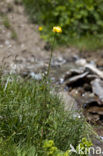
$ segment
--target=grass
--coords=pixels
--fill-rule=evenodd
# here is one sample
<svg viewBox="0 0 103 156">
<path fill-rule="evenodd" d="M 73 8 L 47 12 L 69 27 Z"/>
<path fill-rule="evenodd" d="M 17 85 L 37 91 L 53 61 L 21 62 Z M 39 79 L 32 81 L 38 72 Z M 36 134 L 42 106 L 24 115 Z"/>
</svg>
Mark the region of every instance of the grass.
<svg viewBox="0 0 103 156">
<path fill-rule="evenodd" d="M 7 16 L 4 16 L 3 19 L 3 24 L 7 29 L 11 29 L 11 25 Z"/>
<path fill-rule="evenodd" d="M 55 48 L 57 48 L 61 46 L 65 46 L 74 47 L 78 49 L 82 52 L 82 51 L 84 52 L 89 51 L 87 52 L 93 51 L 97 51 L 98 49 L 102 49 L 103 47 L 103 34 L 99 35 L 95 34 L 96 35 L 88 35 L 81 37 L 71 37 L 67 34 L 68 35 L 60 34 L 61 35 L 57 37 L 57 41 L 54 43 L 56 43 Z M 47 31 L 44 27 L 44 32 L 41 32 L 41 35 L 42 39 L 47 40 L 45 41 L 49 41 L 50 45 L 52 43 L 53 39 L 52 30 L 51 32 L 51 36 L 50 34 L 50 30 L 49 32 L 49 36 L 48 33 L 48 28 Z"/>
<path fill-rule="evenodd" d="M 45 81 L 38 82 L 31 80 L 24 80 L 19 77 L 11 76 L 6 78 L 2 77 L 0 80 L 0 136 L 0 156 L 43 156 L 43 151 L 42 147 L 44 140 L 53 140 L 58 148 L 63 151 L 67 150 L 71 143 L 75 148 L 82 137 L 89 137 L 89 130 L 84 118 L 73 118 L 73 112 L 65 112 L 64 110 L 63 103 L 60 97 L 59 97 L 54 93 L 52 93 L 52 90 L 49 85 L 45 85 Z M 44 95 L 46 91 L 46 96 Z"/>
<path fill-rule="evenodd" d="M 77 39 L 75 38 L 73 39 L 72 37 L 71 41 L 70 39 L 68 45 L 69 45 L 73 46 L 77 48 L 81 51 L 85 52 L 86 51 L 95 51 L 99 49 L 102 49 L 103 47 L 103 40 L 102 36 L 98 36 L 94 35 L 95 36 L 91 35 L 93 36 L 88 35 L 90 36 L 85 36 Z"/>
<path fill-rule="evenodd" d="M 11 39 L 16 40 L 18 39 L 16 31 L 12 28 L 11 31 Z"/>
<path fill-rule="evenodd" d="M 11 32 L 11 39 L 16 40 L 17 40 L 18 36 L 17 38 L 17 33 L 16 32 L 10 23 L 10 22 L 7 16 L 5 15 L 1 15 L 3 23 L 3 24 L 5 27 L 5 28 L 10 30 Z"/>
</svg>

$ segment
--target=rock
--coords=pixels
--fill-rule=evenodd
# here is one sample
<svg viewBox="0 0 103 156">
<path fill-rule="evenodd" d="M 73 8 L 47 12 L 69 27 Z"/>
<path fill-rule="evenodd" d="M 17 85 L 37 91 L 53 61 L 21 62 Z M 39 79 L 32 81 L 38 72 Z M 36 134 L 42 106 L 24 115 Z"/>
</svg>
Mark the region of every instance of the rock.
<svg viewBox="0 0 103 156">
<path fill-rule="evenodd" d="M 98 96 L 100 100 L 102 103 L 100 104 L 103 104 L 103 81 L 99 79 L 95 79 L 95 80 L 91 82 L 93 93 Z"/>
<path fill-rule="evenodd" d="M 63 84 L 64 80 L 65 79 L 61 78 L 60 77 L 59 84 Z"/>
<path fill-rule="evenodd" d="M 96 106 L 88 108 L 87 112 L 88 111 L 90 113 L 96 114 L 103 115 L 103 107 L 99 107 Z"/>
<path fill-rule="evenodd" d="M 60 57 L 59 57 L 55 59 L 52 59 L 51 65 L 52 67 L 55 66 L 60 66 L 66 63 L 66 60 L 64 58 Z"/>
<path fill-rule="evenodd" d="M 62 98 L 64 102 L 64 107 L 66 111 L 72 111 L 70 110 L 74 111 L 77 111 L 78 110 L 78 106 L 76 105 L 78 105 L 76 101 L 73 97 L 68 94 L 69 93 L 65 91 L 61 91 L 60 93 L 59 91 L 59 96 L 62 97 Z M 79 115 L 79 114 L 78 113 L 78 115 Z"/>
<path fill-rule="evenodd" d="M 100 138 L 103 142 L 103 136 L 100 136 Z"/>
<path fill-rule="evenodd" d="M 76 86 L 74 87 L 82 85 L 83 81 L 84 83 L 84 79 L 88 74 L 88 72 L 85 72 L 85 73 L 77 75 L 78 76 L 74 76 L 70 78 L 68 78 L 70 79 L 66 82 L 67 86 Z"/>
<path fill-rule="evenodd" d="M 41 73 L 37 74 L 33 72 L 32 71 L 29 75 L 34 79 L 37 80 L 41 80 L 42 79 L 42 75 L 40 74 Z"/>
<path fill-rule="evenodd" d="M 28 77 L 28 76 L 30 72 L 28 71 L 23 71 L 19 74 L 24 78 Z"/>
<path fill-rule="evenodd" d="M 85 70 L 86 68 L 90 73 L 95 74 L 102 79 L 103 79 L 103 71 L 99 70 L 95 65 L 91 64 L 86 64 L 85 66 Z"/>
<path fill-rule="evenodd" d="M 64 78 L 65 81 L 74 76 L 84 73 L 84 68 L 80 68 L 78 69 L 72 69 L 68 72 L 66 74 Z"/>
<path fill-rule="evenodd" d="M 86 63 L 86 59 L 78 59 L 76 62 L 76 64 L 82 66 L 86 65 L 87 61 Z"/>
<path fill-rule="evenodd" d="M 9 40 L 6 40 L 5 43 L 5 45 L 9 46 L 10 44 Z"/>
<path fill-rule="evenodd" d="M 90 113 L 87 113 L 86 116 L 87 121 L 93 123 L 93 124 L 100 120 L 100 116 L 98 114 L 94 114 L 94 115 Z"/>
<path fill-rule="evenodd" d="M 55 82 L 55 80 L 56 82 L 55 77 L 51 77 L 51 82 Z"/>
<path fill-rule="evenodd" d="M 73 61 L 78 61 L 79 60 L 79 56 L 77 55 L 75 55 L 72 57 Z"/>
<path fill-rule="evenodd" d="M 89 96 L 85 97 L 87 98 L 83 97 L 87 100 L 83 100 L 85 101 L 83 105 L 83 108 L 88 108 L 94 106 L 99 106 L 99 102 L 97 101 L 95 97 L 90 98 Z"/>
<path fill-rule="evenodd" d="M 97 78 L 98 78 L 98 76 L 93 74 L 89 74 L 88 76 L 87 74 L 87 78 L 90 80 L 93 80 Z"/>
<path fill-rule="evenodd" d="M 84 59 L 77 59 L 76 64 L 80 65 L 83 67 L 78 69 L 73 69 L 68 72 L 64 78 L 64 81 L 66 85 L 69 89 L 69 93 L 73 96 L 78 103 L 80 107 L 84 108 L 84 113 L 88 121 L 93 122 L 101 121 L 102 123 L 103 117 L 103 79 L 103 71 L 99 70 L 96 66 L 94 62 L 90 63 L 86 63 L 88 62 Z"/>
</svg>

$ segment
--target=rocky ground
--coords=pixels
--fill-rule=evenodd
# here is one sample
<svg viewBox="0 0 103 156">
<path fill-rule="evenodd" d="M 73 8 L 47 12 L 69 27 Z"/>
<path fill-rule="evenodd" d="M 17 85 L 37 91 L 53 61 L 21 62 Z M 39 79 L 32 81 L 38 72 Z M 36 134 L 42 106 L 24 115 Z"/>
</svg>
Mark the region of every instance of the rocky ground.
<svg viewBox="0 0 103 156">
<path fill-rule="evenodd" d="M 47 65 L 48 60 L 50 53 L 51 52 L 47 51 L 44 49 L 45 43 L 40 37 L 39 33 L 38 32 L 38 25 L 35 25 L 31 24 L 28 17 L 25 13 L 24 8 L 21 4 L 22 3 L 18 4 L 14 1 L 16 0 L 1 0 L 0 3 L 0 49 L 0 57 L 1 61 L 4 57 L 5 58 L 5 62 L 10 66 L 13 66 L 13 68 L 15 63 L 18 72 L 30 69 L 32 71 L 36 70 L 37 72 L 37 68 L 41 68 Z M 66 53 L 68 55 L 68 59 L 73 51 L 75 51 L 76 50 L 67 48 L 66 49 L 62 48 L 63 49 L 58 49 L 58 50 L 54 52 L 54 58 L 66 57 Z"/>
<path fill-rule="evenodd" d="M 25 77 L 29 75 L 33 78 L 37 79 L 41 79 L 41 73 L 45 72 L 48 66 L 49 57 L 50 55 L 50 51 L 45 49 L 45 45 L 46 43 L 40 38 L 40 34 L 38 32 L 38 25 L 35 24 L 35 25 L 30 22 L 29 18 L 25 12 L 23 5 L 15 0 L 1 0 L 0 3 L 0 63 L 1 67 L 3 67 L 4 72 L 18 73 Z M 87 62 L 95 63 L 96 64 L 98 68 L 103 69 L 103 54 L 102 50 L 98 50 L 97 52 L 79 52 L 79 50 L 75 48 L 69 47 L 60 47 L 54 51 L 52 62 L 51 77 L 52 82 L 58 86 L 59 85 L 61 91 L 60 92 L 64 98 L 66 102 L 66 109 L 70 109 L 70 105 L 68 108 L 68 103 L 71 103 L 71 108 L 74 104 L 73 108 L 75 109 L 79 109 L 78 108 L 76 101 L 70 96 L 66 90 L 68 90 L 64 84 L 63 85 L 64 78 L 66 74 L 70 69 L 74 69 L 78 67 L 76 63 L 75 62 L 79 60 L 80 62 L 82 57 L 83 58 L 87 60 Z M 98 133 L 102 138 L 103 135 L 103 131 L 100 125 L 96 129 Z M 100 142 L 95 143 L 101 146 L 102 146 Z"/>
</svg>

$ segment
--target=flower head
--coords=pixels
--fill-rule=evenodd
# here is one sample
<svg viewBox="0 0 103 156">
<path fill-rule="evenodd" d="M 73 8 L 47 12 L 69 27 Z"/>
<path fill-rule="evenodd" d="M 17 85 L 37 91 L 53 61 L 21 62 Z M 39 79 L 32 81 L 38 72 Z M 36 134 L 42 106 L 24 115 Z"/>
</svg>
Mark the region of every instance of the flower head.
<svg viewBox="0 0 103 156">
<path fill-rule="evenodd" d="M 62 33 L 62 28 L 59 26 L 54 26 L 53 28 L 53 32 L 60 33 Z"/>
<path fill-rule="evenodd" d="M 43 30 L 43 27 L 41 26 L 39 26 L 38 30 L 41 31 Z"/>
</svg>

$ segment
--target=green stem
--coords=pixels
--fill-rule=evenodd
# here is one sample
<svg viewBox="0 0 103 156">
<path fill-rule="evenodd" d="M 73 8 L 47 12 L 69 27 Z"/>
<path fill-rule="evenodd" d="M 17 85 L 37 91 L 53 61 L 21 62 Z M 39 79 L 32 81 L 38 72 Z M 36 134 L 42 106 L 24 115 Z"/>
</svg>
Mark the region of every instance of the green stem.
<svg viewBox="0 0 103 156">
<path fill-rule="evenodd" d="M 51 49 L 50 57 L 49 62 L 47 73 L 47 79 L 48 79 L 50 72 L 51 67 L 51 63 L 53 55 L 53 53 L 55 42 L 56 35 L 54 35 L 54 39 Z"/>
<path fill-rule="evenodd" d="M 51 49 L 50 57 L 48 66 L 47 73 L 44 78 L 44 94 L 45 98 L 44 96 L 45 100 L 44 98 L 43 111 L 44 109 L 43 118 L 46 119 L 47 117 L 47 115 L 45 111 L 47 110 L 46 106 L 47 108 L 47 100 L 48 86 L 48 82 L 47 84 L 49 77 L 51 67 L 51 63 L 53 55 L 54 46 L 55 42 L 55 36 L 54 34 L 54 39 Z M 42 132 L 44 131 L 45 123 L 41 123 L 44 125 L 42 125 L 43 127 Z M 43 132 L 42 134 L 41 141 L 43 138 L 43 134 L 44 136 Z"/>
<path fill-rule="evenodd" d="M 48 86 L 47 85 L 49 84 L 47 84 L 49 77 L 51 66 L 51 62 L 52 60 L 54 47 L 55 41 L 56 35 L 55 37 L 56 33 L 54 36 L 54 39 L 51 49 L 50 57 L 48 66 L 47 73 L 44 78 L 44 91 L 45 97 L 45 101 L 44 108 L 46 106 L 47 100 L 47 92 Z"/>
</svg>

